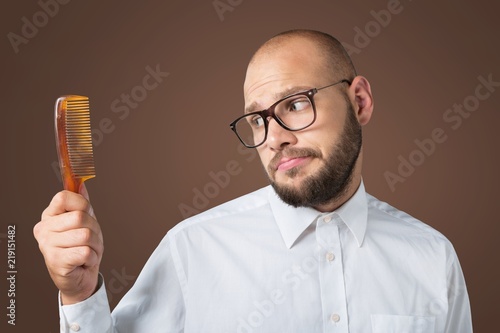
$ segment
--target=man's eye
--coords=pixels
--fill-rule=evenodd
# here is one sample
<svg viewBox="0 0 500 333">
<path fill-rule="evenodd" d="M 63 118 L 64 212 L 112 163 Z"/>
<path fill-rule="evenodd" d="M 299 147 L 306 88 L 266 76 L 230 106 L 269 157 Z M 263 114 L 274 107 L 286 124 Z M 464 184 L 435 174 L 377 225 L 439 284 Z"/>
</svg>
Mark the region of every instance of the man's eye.
<svg viewBox="0 0 500 333">
<path fill-rule="evenodd" d="M 252 127 L 261 127 L 264 123 L 264 121 L 262 117 L 258 116 L 251 118 L 250 125 L 251 123 Z"/>
<path fill-rule="evenodd" d="M 289 105 L 288 111 L 294 111 L 294 112 L 306 110 L 310 107 L 310 103 L 308 99 L 299 99 L 292 101 Z"/>
</svg>

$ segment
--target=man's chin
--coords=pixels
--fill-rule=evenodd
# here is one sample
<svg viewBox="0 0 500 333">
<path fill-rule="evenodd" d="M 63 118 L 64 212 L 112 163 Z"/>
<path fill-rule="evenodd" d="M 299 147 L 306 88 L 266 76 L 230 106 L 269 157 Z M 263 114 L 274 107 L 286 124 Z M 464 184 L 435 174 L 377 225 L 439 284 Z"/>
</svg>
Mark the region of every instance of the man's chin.
<svg viewBox="0 0 500 333">
<path fill-rule="evenodd" d="M 281 200 L 290 205 L 295 207 L 304 206 L 304 199 L 300 189 L 300 186 L 296 185 L 282 184 L 272 181 L 271 180 L 271 184 L 274 189 L 276 193 L 281 199 Z"/>
<path fill-rule="evenodd" d="M 284 171 L 277 171 L 274 175 L 274 179 L 270 179 L 276 186 L 283 187 L 291 188 L 291 189 L 295 188 L 299 189 L 303 183 L 304 179 L 307 175 L 299 168 L 294 168 Z"/>
</svg>

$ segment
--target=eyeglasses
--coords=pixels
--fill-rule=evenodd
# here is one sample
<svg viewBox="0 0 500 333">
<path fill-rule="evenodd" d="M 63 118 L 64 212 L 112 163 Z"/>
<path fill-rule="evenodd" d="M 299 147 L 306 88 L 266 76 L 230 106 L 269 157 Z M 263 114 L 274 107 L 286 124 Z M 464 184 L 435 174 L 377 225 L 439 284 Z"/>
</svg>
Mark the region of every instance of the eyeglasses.
<svg viewBox="0 0 500 333">
<path fill-rule="evenodd" d="M 238 118 L 230 124 L 230 128 L 247 148 L 254 148 L 263 144 L 267 138 L 269 123 L 269 118 L 273 118 L 282 127 L 290 131 L 298 131 L 306 128 L 312 125 L 316 119 L 316 111 L 313 98 L 316 93 L 323 89 L 334 86 L 341 83 L 346 83 L 351 84 L 351 81 L 345 79 L 335 83 L 322 87 L 294 93 L 279 100 L 265 110 L 248 113 Z"/>
</svg>

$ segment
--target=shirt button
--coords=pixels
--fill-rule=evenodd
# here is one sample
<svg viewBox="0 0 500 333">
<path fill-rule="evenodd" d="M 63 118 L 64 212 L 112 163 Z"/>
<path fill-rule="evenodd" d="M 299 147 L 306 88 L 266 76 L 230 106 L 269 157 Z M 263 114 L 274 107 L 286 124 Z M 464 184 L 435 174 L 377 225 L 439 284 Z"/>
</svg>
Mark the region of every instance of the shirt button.
<svg viewBox="0 0 500 333">
<path fill-rule="evenodd" d="M 331 216 L 327 216 L 323 218 L 323 222 L 326 223 L 332 222 L 330 221 L 332 220 Z"/>
<path fill-rule="evenodd" d="M 80 330 L 80 326 L 76 323 L 72 323 L 70 326 L 70 330 L 76 332 L 78 332 Z"/>
<path fill-rule="evenodd" d="M 340 321 L 340 316 L 338 314 L 334 314 L 331 316 L 331 320 L 336 323 Z"/>
<path fill-rule="evenodd" d="M 334 260 L 335 258 L 335 257 L 334 253 L 330 252 L 329 251 L 326 255 L 326 260 L 330 262 Z"/>
</svg>

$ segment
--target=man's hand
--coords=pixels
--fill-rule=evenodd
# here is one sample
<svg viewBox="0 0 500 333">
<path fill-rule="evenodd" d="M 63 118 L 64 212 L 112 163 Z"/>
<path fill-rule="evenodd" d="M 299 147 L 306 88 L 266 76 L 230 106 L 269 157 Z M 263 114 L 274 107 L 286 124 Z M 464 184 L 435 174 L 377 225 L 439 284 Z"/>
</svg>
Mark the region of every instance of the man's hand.
<svg viewBox="0 0 500 333">
<path fill-rule="evenodd" d="M 83 185 L 80 194 L 67 191 L 62 191 L 56 194 L 49 205 L 42 214 L 40 222 L 36 224 L 33 231 L 45 260 L 50 276 L 61 293 L 61 298 L 64 305 L 73 304 L 84 300 L 89 297 L 95 292 L 98 281 L 99 266 L 102 258 L 103 250 L 103 239 L 101 230 L 88 199 L 88 193 Z"/>
</svg>

